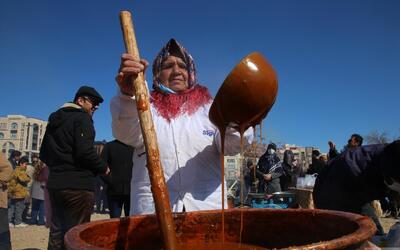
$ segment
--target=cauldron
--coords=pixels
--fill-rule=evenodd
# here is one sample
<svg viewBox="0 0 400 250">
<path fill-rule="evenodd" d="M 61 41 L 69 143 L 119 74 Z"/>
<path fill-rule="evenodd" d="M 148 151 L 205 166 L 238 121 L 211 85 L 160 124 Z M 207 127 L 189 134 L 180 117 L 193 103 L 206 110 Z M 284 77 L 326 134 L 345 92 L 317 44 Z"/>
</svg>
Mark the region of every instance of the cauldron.
<svg viewBox="0 0 400 250">
<path fill-rule="evenodd" d="M 337 211 L 302 209 L 225 209 L 225 220 L 224 243 L 222 245 L 221 210 L 191 212 L 174 214 L 176 229 L 177 239 L 183 250 L 205 249 L 209 250 L 216 249 L 278 249 L 294 247 L 304 249 L 356 249 L 373 236 L 376 229 L 372 221 L 367 217 L 359 215 Z M 68 249 L 74 250 L 83 249 L 138 249 L 142 250 L 151 249 L 162 249 L 162 239 L 155 214 L 130 217 L 96 221 L 74 227 L 65 235 L 65 243 Z M 243 213 L 242 229 L 241 233 L 241 213 Z"/>
</svg>

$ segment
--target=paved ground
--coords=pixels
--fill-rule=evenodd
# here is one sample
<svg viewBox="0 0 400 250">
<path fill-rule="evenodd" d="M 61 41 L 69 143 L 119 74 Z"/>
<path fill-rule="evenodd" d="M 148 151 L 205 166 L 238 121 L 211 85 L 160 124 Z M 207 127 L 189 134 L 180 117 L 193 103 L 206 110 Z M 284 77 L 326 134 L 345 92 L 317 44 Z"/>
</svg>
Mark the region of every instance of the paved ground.
<svg viewBox="0 0 400 250">
<path fill-rule="evenodd" d="M 29 226 L 21 228 L 10 228 L 11 233 L 11 237 L 12 247 L 13 250 L 22 250 L 20 249 L 29 250 L 33 250 L 38 249 L 43 250 L 47 249 L 49 229 L 44 226 Z M 99 214 L 93 214 L 91 220 L 109 219 L 109 215 Z"/>
</svg>

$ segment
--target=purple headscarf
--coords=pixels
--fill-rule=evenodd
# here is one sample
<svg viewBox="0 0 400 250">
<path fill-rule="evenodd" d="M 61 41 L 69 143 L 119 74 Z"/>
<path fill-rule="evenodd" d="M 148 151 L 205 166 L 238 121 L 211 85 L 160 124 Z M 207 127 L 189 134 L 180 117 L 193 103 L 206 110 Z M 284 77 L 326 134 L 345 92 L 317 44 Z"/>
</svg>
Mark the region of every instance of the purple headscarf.
<svg viewBox="0 0 400 250">
<path fill-rule="evenodd" d="M 160 88 L 161 83 L 158 78 L 160 73 L 162 69 L 162 62 L 167 59 L 167 57 L 171 55 L 179 57 L 183 60 L 187 67 L 188 74 L 189 78 L 188 81 L 188 85 L 189 89 L 194 87 L 197 83 L 196 75 L 196 71 L 193 59 L 192 57 L 183 46 L 182 46 L 174 39 L 170 39 L 166 45 L 162 48 L 153 62 L 152 70 L 153 72 L 153 87 L 155 90 L 163 92 Z"/>
</svg>

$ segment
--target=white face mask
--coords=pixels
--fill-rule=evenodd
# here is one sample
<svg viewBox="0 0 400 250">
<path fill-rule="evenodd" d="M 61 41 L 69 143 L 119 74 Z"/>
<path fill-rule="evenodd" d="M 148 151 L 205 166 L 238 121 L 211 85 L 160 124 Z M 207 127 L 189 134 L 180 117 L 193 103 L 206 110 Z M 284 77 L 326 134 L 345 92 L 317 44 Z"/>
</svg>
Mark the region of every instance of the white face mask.
<svg viewBox="0 0 400 250">
<path fill-rule="evenodd" d="M 392 179 L 393 182 L 390 186 L 386 181 L 386 180 L 384 181 L 387 187 L 392 190 L 398 192 L 396 193 L 400 193 L 400 183 L 395 181 Z"/>
<path fill-rule="evenodd" d="M 268 149 L 268 154 L 274 154 L 275 152 L 275 150 L 273 149 Z"/>
</svg>

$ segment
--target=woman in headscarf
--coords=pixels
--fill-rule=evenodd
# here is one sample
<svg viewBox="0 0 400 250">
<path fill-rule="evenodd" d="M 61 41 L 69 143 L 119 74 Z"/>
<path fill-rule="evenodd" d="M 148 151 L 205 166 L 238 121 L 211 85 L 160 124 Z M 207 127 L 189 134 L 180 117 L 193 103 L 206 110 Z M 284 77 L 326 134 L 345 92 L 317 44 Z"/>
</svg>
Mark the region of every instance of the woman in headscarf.
<svg viewBox="0 0 400 250">
<path fill-rule="evenodd" d="M 161 163 L 168 188 L 172 212 L 218 209 L 222 208 L 222 190 L 220 160 L 219 156 L 221 143 L 218 129 L 210 122 L 208 115 L 212 100 L 209 90 L 197 82 L 194 62 L 190 54 L 175 40 L 171 39 L 160 51 L 153 63 L 153 89 L 150 93 L 151 99 L 151 109 L 159 146 Z M 146 158 L 133 89 L 131 82 L 140 72 L 144 72 L 148 64 L 145 59 L 135 60 L 130 54 L 122 54 L 121 59 L 121 64 L 116 80 L 119 87 L 119 93 L 111 100 L 111 108 L 113 133 L 116 139 L 135 148 L 133 160 L 131 187 L 131 204 L 130 215 L 154 213 L 154 206 L 146 164 Z M 238 154 L 240 147 L 240 136 L 231 129 L 226 131 L 225 148 L 225 154 Z M 252 131 L 248 131 L 245 136 L 252 137 Z M 224 202 L 226 207 L 226 196 Z"/>
<path fill-rule="evenodd" d="M 296 185 L 291 181 L 293 180 L 294 168 L 293 164 L 294 160 L 294 155 L 292 151 L 290 150 L 285 150 L 283 156 L 282 166 L 283 172 L 281 176 L 280 175 L 280 180 L 281 190 L 283 191 L 287 191 L 289 187 L 293 187 Z"/>
<path fill-rule="evenodd" d="M 261 156 L 257 164 L 257 176 L 260 180 L 259 187 L 259 192 L 264 192 L 269 195 L 281 191 L 280 181 L 280 177 L 283 173 L 282 163 L 276 153 L 277 148 L 275 143 L 270 143 L 267 147 L 267 151 Z"/>
</svg>

